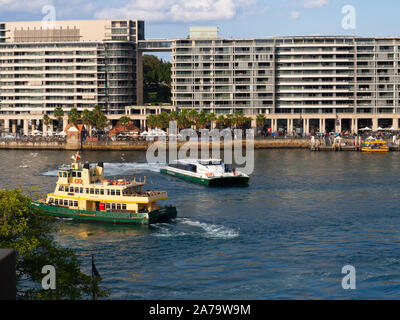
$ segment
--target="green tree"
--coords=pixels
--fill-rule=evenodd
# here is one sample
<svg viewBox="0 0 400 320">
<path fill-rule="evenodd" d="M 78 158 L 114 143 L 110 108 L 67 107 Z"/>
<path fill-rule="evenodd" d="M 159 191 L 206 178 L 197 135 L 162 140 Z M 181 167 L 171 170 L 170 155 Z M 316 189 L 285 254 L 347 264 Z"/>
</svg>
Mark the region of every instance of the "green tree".
<svg viewBox="0 0 400 320">
<path fill-rule="evenodd" d="M 39 299 L 43 300 L 74 299 L 90 299 L 94 292 L 99 298 L 108 296 L 110 292 L 99 287 L 101 280 L 82 273 L 80 269 L 80 263 L 72 250 L 61 246 L 55 242 L 52 234 L 56 231 L 55 219 L 44 215 L 40 209 L 34 206 L 31 201 L 32 193 L 17 189 L 12 190 L 2 189 L 0 193 L 0 247 L 14 249 L 17 255 L 16 267 L 17 283 L 17 299 Z M 56 290 L 42 290 L 41 283 L 44 275 L 41 273 L 42 267 L 50 264 L 56 268 Z"/>
<path fill-rule="evenodd" d="M 62 107 L 58 106 L 54 109 L 54 116 L 57 120 L 60 125 L 62 118 L 63 120 L 64 115 L 64 111 L 63 111 Z"/>
<path fill-rule="evenodd" d="M 47 127 L 51 122 L 52 121 L 50 117 L 46 114 L 44 114 L 42 121 L 43 121 L 43 125 L 47 128 Z"/>
<path fill-rule="evenodd" d="M 68 114 L 68 118 L 70 123 L 74 123 L 74 124 L 78 123 L 79 119 L 80 121 L 81 116 L 77 109 L 78 108 L 72 108 Z"/>
<path fill-rule="evenodd" d="M 149 129 L 153 129 L 156 128 L 157 124 L 157 118 L 156 116 L 152 114 L 153 115 L 149 115 L 147 119 L 147 125 Z"/>
<path fill-rule="evenodd" d="M 92 136 L 92 128 L 95 124 L 95 120 L 93 112 L 87 109 L 84 109 L 83 113 L 82 111 L 81 119 L 83 124 L 89 127 L 89 135 Z"/>
<path fill-rule="evenodd" d="M 256 123 L 257 127 L 262 127 L 260 128 L 264 127 L 266 120 L 266 118 L 264 114 L 257 114 L 256 119 Z"/>
<path fill-rule="evenodd" d="M 216 120 L 216 124 L 219 129 L 223 128 L 225 124 L 225 116 L 223 115 L 219 115 Z"/>
<path fill-rule="evenodd" d="M 131 119 L 127 116 L 122 116 L 119 120 L 120 125 L 124 128 L 125 131 L 126 129 L 129 125 L 131 121 Z"/>
<path fill-rule="evenodd" d="M 157 104 L 162 103 L 171 103 L 171 69 L 172 65 L 170 62 L 166 62 L 153 55 L 144 55 L 143 58 L 144 87 L 144 97 L 146 103 L 153 103 Z"/>
</svg>

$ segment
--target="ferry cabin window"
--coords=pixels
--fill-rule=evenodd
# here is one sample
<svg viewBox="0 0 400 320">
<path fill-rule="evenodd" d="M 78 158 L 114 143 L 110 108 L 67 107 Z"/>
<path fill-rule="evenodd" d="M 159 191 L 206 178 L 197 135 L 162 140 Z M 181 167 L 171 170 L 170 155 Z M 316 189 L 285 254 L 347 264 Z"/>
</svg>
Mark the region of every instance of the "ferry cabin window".
<svg viewBox="0 0 400 320">
<path fill-rule="evenodd" d="M 77 172 L 77 177 L 80 178 L 81 178 L 82 175 L 81 172 Z"/>
<path fill-rule="evenodd" d="M 99 189 L 95 189 L 95 194 L 98 195 L 99 195 L 100 192 Z"/>
<path fill-rule="evenodd" d="M 94 194 L 94 188 L 91 188 L 90 190 L 90 194 Z"/>
<path fill-rule="evenodd" d="M 62 175 L 62 172 L 59 172 L 58 176 L 59 174 L 59 177 L 62 177 L 63 173 Z"/>
<path fill-rule="evenodd" d="M 112 209 L 115 210 L 116 208 L 116 204 L 114 203 L 112 203 Z"/>
<path fill-rule="evenodd" d="M 64 191 L 64 187 L 63 186 L 59 186 L 59 191 L 63 191 L 62 192 Z"/>
<path fill-rule="evenodd" d="M 120 190 L 116 190 L 116 195 L 119 196 L 121 195 Z"/>
<path fill-rule="evenodd" d="M 73 201 L 69 201 L 69 206 L 73 207 L 71 206 L 73 206 Z"/>
<path fill-rule="evenodd" d="M 89 194 L 89 188 L 86 188 L 86 193 Z"/>
<path fill-rule="evenodd" d="M 121 204 L 119 202 L 117 205 L 117 210 L 121 210 Z"/>
<path fill-rule="evenodd" d="M 63 172 L 63 177 L 66 178 L 67 177 L 67 173 L 65 172 Z"/>
<path fill-rule="evenodd" d="M 127 209 L 127 205 L 126 204 L 122 204 L 122 210 L 126 210 Z"/>
<path fill-rule="evenodd" d="M 76 201 L 74 201 L 74 207 L 78 207 L 78 202 Z"/>
<path fill-rule="evenodd" d="M 49 203 L 53 203 L 54 199 L 52 198 L 50 198 L 49 201 Z"/>
<path fill-rule="evenodd" d="M 111 190 L 111 195 L 114 196 L 115 196 L 115 190 Z"/>
<path fill-rule="evenodd" d="M 104 189 L 100 189 L 100 194 L 103 195 L 104 195 Z"/>
<path fill-rule="evenodd" d="M 106 203 L 106 209 L 109 210 L 110 208 L 110 203 Z"/>
<path fill-rule="evenodd" d="M 75 187 L 75 193 L 79 193 L 79 188 L 77 187 Z"/>
<path fill-rule="evenodd" d="M 55 204 L 58 205 L 58 199 L 55 199 Z"/>
<path fill-rule="evenodd" d="M 64 200 L 64 205 L 67 206 L 68 206 L 68 200 Z"/>
<path fill-rule="evenodd" d="M 110 195 L 110 190 L 108 188 L 106 191 L 106 195 Z"/>
<path fill-rule="evenodd" d="M 84 193 L 84 188 L 80 188 L 80 193 Z"/>
<path fill-rule="evenodd" d="M 76 172 L 72 172 L 72 177 L 76 177 Z"/>
</svg>

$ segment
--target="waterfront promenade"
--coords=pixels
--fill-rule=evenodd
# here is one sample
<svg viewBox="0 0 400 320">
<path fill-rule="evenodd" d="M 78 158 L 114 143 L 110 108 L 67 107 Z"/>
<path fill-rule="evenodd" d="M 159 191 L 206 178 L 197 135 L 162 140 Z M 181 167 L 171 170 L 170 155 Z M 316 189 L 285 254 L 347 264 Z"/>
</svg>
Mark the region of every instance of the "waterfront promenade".
<svg viewBox="0 0 400 320">
<path fill-rule="evenodd" d="M 145 141 L 96 141 L 88 142 L 83 141 L 80 145 L 75 144 L 71 145 L 66 141 L 26 140 L 2 140 L 0 143 L 0 149 L 8 149 L 39 150 L 91 150 L 96 151 L 101 150 L 126 151 L 130 150 L 135 151 L 146 151 L 152 144 L 156 143 L 160 148 L 164 148 L 163 143 L 161 142 Z M 254 149 L 260 149 L 289 148 L 310 148 L 310 138 L 269 138 L 267 139 L 258 139 L 254 140 Z M 246 142 L 245 140 L 236 140 L 232 143 L 236 146 L 245 146 Z M 201 146 L 202 142 L 190 142 L 185 146 L 190 147 Z M 177 142 L 177 148 L 181 147 L 187 142 Z M 225 148 L 225 144 L 221 142 L 221 148 Z M 167 149 L 169 145 L 167 141 L 165 144 Z M 210 148 L 212 147 L 212 143 L 204 142 L 208 143 Z"/>
</svg>

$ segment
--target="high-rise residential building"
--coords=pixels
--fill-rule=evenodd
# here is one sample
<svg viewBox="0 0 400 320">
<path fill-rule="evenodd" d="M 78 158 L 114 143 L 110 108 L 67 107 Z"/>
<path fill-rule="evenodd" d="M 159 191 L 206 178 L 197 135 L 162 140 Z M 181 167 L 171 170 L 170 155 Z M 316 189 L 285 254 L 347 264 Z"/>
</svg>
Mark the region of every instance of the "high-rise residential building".
<svg viewBox="0 0 400 320">
<path fill-rule="evenodd" d="M 79 111 L 99 105 L 104 106 L 109 114 L 124 114 L 125 106 L 137 103 L 137 72 L 136 65 L 138 40 L 144 39 L 144 22 L 137 20 L 103 20 L 81 21 L 57 21 L 50 27 L 47 22 L 34 21 L 30 22 L 0 22 L 0 114 L 50 113 L 57 107 L 61 107 L 66 111 L 76 107 Z"/>
<path fill-rule="evenodd" d="M 358 126 L 353 122 L 368 115 L 372 126 L 373 118 L 393 118 L 396 123 L 388 124 L 398 126 L 398 118 L 400 114 L 399 79 L 399 64 L 400 38 L 368 38 L 348 36 L 326 36 L 280 37 L 260 39 L 232 39 L 202 36 L 191 36 L 187 39 L 172 40 L 173 72 L 173 104 L 180 108 L 193 108 L 204 109 L 216 113 L 231 113 L 238 109 L 249 115 L 265 114 L 274 119 L 304 118 L 313 113 L 316 120 L 327 119 L 335 121 L 337 115 L 350 121 L 343 125 L 350 128 Z M 318 127 L 326 127 L 321 121 Z M 196 29 L 196 35 L 202 34 Z M 333 124 L 331 130 L 336 129 Z"/>
</svg>

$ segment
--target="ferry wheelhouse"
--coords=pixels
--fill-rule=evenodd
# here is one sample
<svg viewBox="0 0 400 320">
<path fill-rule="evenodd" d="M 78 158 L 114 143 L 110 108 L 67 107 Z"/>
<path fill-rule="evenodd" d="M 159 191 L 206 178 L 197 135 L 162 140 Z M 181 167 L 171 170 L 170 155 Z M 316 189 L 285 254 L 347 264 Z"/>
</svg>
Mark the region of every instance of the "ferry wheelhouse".
<svg viewBox="0 0 400 320">
<path fill-rule="evenodd" d="M 58 178 L 54 192 L 48 195 L 45 200 L 34 202 L 35 205 L 39 207 L 47 214 L 63 218 L 69 218 L 81 220 L 117 223 L 128 224 L 150 224 L 160 222 L 165 222 L 177 217 L 177 212 L 175 207 L 167 206 L 159 206 L 158 201 L 168 199 L 167 191 L 149 191 L 144 189 L 146 182 L 146 177 L 142 181 L 138 181 L 135 176 L 132 180 L 106 180 L 104 174 L 104 166 L 101 162 L 94 166 L 87 163 L 78 162 L 80 157 L 77 155 L 73 157 L 73 164 L 61 166 L 58 170 Z"/>
<path fill-rule="evenodd" d="M 236 185 L 247 186 L 249 182 L 249 176 L 239 171 L 234 168 L 230 169 L 221 159 L 189 159 L 187 160 L 177 160 L 160 170 L 161 173 L 165 173 L 179 178 L 213 187 L 214 186 L 229 186 Z"/>
</svg>

